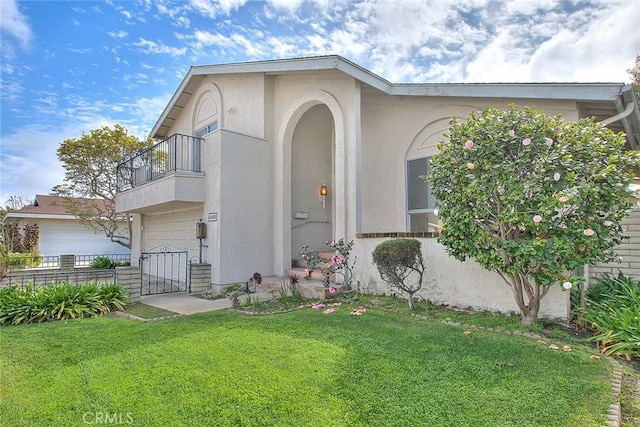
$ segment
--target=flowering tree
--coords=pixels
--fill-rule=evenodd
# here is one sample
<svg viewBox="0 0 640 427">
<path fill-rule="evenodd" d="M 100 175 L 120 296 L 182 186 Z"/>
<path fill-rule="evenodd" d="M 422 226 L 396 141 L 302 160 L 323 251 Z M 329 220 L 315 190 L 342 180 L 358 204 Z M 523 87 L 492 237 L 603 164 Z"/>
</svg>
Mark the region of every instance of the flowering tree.
<svg viewBox="0 0 640 427">
<path fill-rule="evenodd" d="M 354 242 L 352 241 L 346 242 L 342 239 L 324 242 L 335 252 L 328 260 L 321 257 L 318 251 L 309 251 L 308 245 L 303 245 L 301 254 L 302 259 L 306 261 L 308 266 L 305 270 L 305 278 L 310 279 L 313 271 L 318 271 L 322 273 L 324 278 L 324 286 L 329 288 L 330 293 L 334 293 L 338 290 L 331 283 L 340 283 L 339 290 L 342 292 L 347 292 L 352 290 L 353 280 L 353 268 L 357 260 L 356 256 L 350 261 L 350 255 Z"/>
<path fill-rule="evenodd" d="M 597 261 L 608 262 L 616 259 L 612 248 L 621 242 L 624 233 L 620 224 L 630 207 L 628 187 L 633 177 L 632 167 L 638 163 L 637 153 L 623 152 L 624 135 L 614 133 L 591 119 L 570 122 L 527 108 L 520 110 L 512 106 L 504 112 L 489 107 L 480 113 L 473 113 L 464 121 L 452 118 L 447 140 L 439 145 L 440 153 L 432 158 L 432 174 L 427 178 L 431 183 L 443 226 L 439 241 L 445 245 L 449 254 L 461 261 L 473 257 L 483 268 L 497 272 L 513 293 L 524 324 L 529 325 L 537 320 L 541 300 L 553 284 L 562 284 L 564 289 L 570 289 L 575 280 L 568 275 L 571 270 Z"/>
</svg>

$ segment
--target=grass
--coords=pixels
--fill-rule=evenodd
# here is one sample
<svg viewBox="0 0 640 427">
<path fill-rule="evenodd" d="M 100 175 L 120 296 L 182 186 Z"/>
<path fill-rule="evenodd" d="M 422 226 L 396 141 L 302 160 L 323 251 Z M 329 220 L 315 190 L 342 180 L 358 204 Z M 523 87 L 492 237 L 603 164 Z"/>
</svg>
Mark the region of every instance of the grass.
<svg viewBox="0 0 640 427">
<path fill-rule="evenodd" d="M 602 426 L 612 397 L 608 380 L 612 367 L 607 359 L 592 360 L 588 349 L 577 348 L 572 352 L 552 351 L 530 339 L 479 331 L 464 335 L 464 329 L 370 309 L 360 317 L 349 316 L 350 307 L 342 305 L 337 313 L 326 315 L 320 310 L 306 309 L 274 316 L 247 317 L 225 311 L 199 314 L 160 322 L 141 323 L 119 318 L 105 317 L 2 328 L 0 351 L 0 425 L 23 426 L 83 425 L 83 417 L 99 414 L 119 415 L 124 422 L 132 419 L 132 425 L 165 426 L 318 426 L 436 426 L 441 425 L 472 426 Z"/>
</svg>

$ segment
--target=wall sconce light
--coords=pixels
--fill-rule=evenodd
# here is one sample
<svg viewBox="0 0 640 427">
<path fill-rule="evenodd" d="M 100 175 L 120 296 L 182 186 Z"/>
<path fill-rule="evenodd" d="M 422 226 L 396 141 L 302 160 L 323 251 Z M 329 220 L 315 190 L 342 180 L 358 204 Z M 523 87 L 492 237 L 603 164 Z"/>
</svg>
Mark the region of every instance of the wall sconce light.
<svg viewBox="0 0 640 427">
<path fill-rule="evenodd" d="M 327 187 L 323 182 L 323 184 L 320 189 L 320 192 L 319 199 L 322 205 L 322 208 L 325 209 L 326 201 L 326 197 L 328 193 L 328 191 Z"/>
<path fill-rule="evenodd" d="M 206 224 L 201 218 L 196 224 L 196 237 L 199 241 L 199 263 L 202 264 L 203 258 L 202 260 L 203 246 L 203 241 L 206 237 Z"/>
<path fill-rule="evenodd" d="M 196 238 L 200 240 L 206 238 L 206 223 L 204 223 L 201 218 L 196 224 Z"/>
</svg>

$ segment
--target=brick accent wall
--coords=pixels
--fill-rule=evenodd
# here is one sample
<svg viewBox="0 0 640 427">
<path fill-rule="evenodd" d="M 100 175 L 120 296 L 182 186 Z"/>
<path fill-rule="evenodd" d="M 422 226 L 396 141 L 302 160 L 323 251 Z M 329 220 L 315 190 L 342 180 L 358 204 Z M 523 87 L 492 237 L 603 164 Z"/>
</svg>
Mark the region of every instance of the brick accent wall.
<svg viewBox="0 0 640 427">
<path fill-rule="evenodd" d="M 597 264 L 589 267 L 589 284 L 596 283 L 604 273 L 610 273 L 616 275 L 621 272 L 627 276 L 640 281 L 640 208 L 636 208 L 631 211 L 629 215 L 622 223 L 625 234 L 629 239 L 624 241 L 616 250 L 620 261 L 619 263 Z"/>
<path fill-rule="evenodd" d="M 190 264 L 191 290 L 192 293 L 198 293 L 206 291 L 211 289 L 211 264 Z"/>
<path fill-rule="evenodd" d="M 141 281 L 141 267 L 132 266 L 130 267 L 116 267 L 116 283 L 128 292 L 132 301 L 140 301 Z"/>
<path fill-rule="evenodd" d="M 75 255 L 60 255 L 60 262 L 59 266 L 60 270 L 73 270 L 75 267 Z"/>
</svg>

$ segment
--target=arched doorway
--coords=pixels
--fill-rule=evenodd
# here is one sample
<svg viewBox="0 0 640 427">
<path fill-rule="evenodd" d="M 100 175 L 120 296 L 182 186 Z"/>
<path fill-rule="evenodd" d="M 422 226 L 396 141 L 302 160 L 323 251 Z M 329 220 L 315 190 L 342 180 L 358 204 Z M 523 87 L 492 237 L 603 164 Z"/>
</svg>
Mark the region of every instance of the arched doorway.
<svg viewBox="0 0 640 427">
<path fill-rule="evenodd" d="M 334 232 L 333 226 L 335 211 L 334 207 L 335 183 L 334 163 L 335 129 L 334 120 L 331 112 L 325 104 L 316 104 L 305 111 L 296 124 L 291 142 L 291 254 L 293 259 L 299 259 L 302 245 L 306 245 L 313 250 L 322 250 L 326 248 L 325 242 L 332 239 Z M 327 188 L 327 196 L 322 200 L 320 194 L 322 186 Z"/>
</svg>

